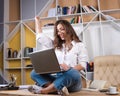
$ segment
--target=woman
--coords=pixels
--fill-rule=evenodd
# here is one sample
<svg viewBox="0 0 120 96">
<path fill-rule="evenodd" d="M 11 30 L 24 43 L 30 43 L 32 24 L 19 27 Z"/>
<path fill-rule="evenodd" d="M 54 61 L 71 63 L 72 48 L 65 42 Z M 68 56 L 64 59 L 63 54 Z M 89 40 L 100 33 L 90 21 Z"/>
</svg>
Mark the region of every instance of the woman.
<svg viewBox="0 0 120 96">
<path fill-rule="evenodd" d="M 29 87 L 29 91 L 36 93 L 40 93 L 45 94 L 62 90 L 62 89 L 67 88 L 69 92 L 73 92 L 78 91 L 80 90 L 82 86 L 81 81 L 81 77 L 79 72 L 80 70 L 84 70 L 86 67 L 86 62 L 88 62 L 88 56 L 87 51 L 83 43 L 81 43 L 75 32 L 73 28 L 69 22 L 65 20 L 60 20 L 56 21 L 55 25 L 54 26 L 54 40 L 52 40 L 43 33 L 42 32 L 40 25 L 39 17 L 36 17 L 35 20 L 36 26 L 36 30 L 39 34 L 37 38 L 38 41 L 42 48 L 54 48 L 55 50 L 56 55 L 58 59 L 60 66 L 64 71 L 65 72 L 62 72 L 56 73 L 56 76 L 50 74 L 46 74 L 40 75 L 41 74 L 36 74 L 34 70 L 31 73 L 31 78 L 41 87 L 37 87 L 33 86 L 30 88 Z"/>
</svg>

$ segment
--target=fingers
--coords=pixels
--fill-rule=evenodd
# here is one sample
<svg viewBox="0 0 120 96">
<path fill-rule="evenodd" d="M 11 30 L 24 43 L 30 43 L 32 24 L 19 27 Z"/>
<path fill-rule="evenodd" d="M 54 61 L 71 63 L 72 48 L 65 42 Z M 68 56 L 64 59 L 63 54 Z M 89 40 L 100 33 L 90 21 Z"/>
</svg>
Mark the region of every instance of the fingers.
<svg viewBox="0 0 120 96">
<path fill-rule="evenodd" d="M 71 68 L 67 65 L 65 64 L 61 64 L 59 65 L 63 68 L 62 69 L 66 71 L 70 69 Z"/>
<path fill-rule="evenodd" d="M 39 21 L 41 19 L 39 18 L 41 17 L 37 16 L 36 15 L 35 20 Z"/>
</svg>

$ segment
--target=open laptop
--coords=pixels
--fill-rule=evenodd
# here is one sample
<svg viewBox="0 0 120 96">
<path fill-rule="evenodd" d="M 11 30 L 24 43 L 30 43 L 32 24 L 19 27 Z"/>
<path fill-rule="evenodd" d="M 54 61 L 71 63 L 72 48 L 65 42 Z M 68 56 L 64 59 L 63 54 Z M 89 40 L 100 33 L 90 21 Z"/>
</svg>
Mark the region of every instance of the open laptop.
<svg viewBox="0 0 120 96">
<path fill-rule="evenodd" d="M 61 72 L 61 69 L 58 62 L 54 49 L 48 49 L 46 50 L 33 52 L 29 54 L 33 67 L 36 72 L 36 73 L 41 74 L 52 73 Z"/>
</svg>

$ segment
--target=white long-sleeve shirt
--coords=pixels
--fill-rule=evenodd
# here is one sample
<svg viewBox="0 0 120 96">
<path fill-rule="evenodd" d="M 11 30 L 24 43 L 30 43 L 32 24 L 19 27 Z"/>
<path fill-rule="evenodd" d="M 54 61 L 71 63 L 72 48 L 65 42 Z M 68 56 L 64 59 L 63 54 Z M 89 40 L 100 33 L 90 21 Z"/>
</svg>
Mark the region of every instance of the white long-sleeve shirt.
<svg viewBox="0 0 120 96">
<path fill-rule="evenodd" d="M 88 58 L 88 54 L 86 48 L 82 42 L 77 42 L 73 41 L 71 42 L 73 46 L 72 49 L 66 52 L 65 50 L 66 50 L 64 43 L 63 46 L 62 50 L 56 49 L 55 50 L 55 51 L 59 64 L 64 64 L 62 63 L 69 65 L 67 66 L 73 67 L 77 65 L 78 64 L 79 64 L 86 69 L 86 65 L 89 59 Z M 41 47 L 41 50 L 51 48 L 53 48 L 53 41 L 43 33 L 39 33 L 41 34 L 37 35 L 37 40 Z"/>
</svg>

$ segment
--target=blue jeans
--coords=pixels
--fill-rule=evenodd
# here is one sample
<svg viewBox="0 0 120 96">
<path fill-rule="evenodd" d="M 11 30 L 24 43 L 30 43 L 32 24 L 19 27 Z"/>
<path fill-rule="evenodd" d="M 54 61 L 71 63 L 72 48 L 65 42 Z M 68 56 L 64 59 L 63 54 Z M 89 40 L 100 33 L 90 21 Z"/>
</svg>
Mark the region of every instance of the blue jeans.
<svg viewBox="0 0 120 96">
<path fill-rule="evenodd" d="M 56 73 L 56 75 L 48 74 L 41 74 L 41 75 L 36 73 L 34 70 L 32 70 L 31 75 L 31 77 L 38 85 L 43 86 L 49 82 L 52 82 L 53 83 L 55 88 L 58 90 L 60 90 L 65 86 L 68 88 L 69 92 L 73 92 L 78 91 L 82 88 L 81 77 L 80 73 L 78 73 L 80 72 L 72 68 L 71 68 L 67 71 Z"/>
</svg>

